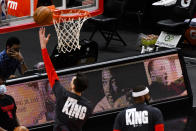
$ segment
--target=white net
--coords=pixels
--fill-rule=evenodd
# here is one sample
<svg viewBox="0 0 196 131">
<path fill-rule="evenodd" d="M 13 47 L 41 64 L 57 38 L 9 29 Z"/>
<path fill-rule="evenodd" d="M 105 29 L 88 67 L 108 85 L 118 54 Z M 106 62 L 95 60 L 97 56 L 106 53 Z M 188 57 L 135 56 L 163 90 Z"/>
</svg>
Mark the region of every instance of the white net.
<svg viewBox="0 0 196 131">
<path fill-rule="evenodd" d="M 59 53 L 61 52 L 65 53 L 67 52 L 71 52 L 73 50 L 80 49 L 79 40 L 80 35 L 80 31 L 83 25 L 83 23 L 89 18 L 86 16 L 82 17 L 80 17 L 77 19 L 72 18 L 64 19 L 63 17 L 59 17 L 59 19 L 53 19 L 53 21 L 56 31 L 58 39 L 58 44 L 57 49 Z M 68 15 L 73 15 L 73 13 L 65 14 L 63 15 L 70 16 Z"/>
</svg>

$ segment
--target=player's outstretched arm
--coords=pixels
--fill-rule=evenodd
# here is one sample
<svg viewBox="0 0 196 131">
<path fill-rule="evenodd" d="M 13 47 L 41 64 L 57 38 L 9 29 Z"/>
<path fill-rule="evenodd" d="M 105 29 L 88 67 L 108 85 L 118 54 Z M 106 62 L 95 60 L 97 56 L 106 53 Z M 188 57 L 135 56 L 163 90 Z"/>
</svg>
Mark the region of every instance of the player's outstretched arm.
<svg viewBox="0 0 196 131">
<path fill-rule="evenodd" d="M 42 54 L 43 60 L 45 64 L 46 71 L 48 76 L 49 82 L 51 87 L 53 87 L 54 83 L 55 85 L 55 80 L 59 80 L 58 76 L 54 68 L 49 56 L 47 51 L 46 46 L 50 37 L 50 34 L 47 35 L 47 37 L 45 37 L 45 29 L 43 26 L 41 29 L 40 27 L 39 33 L 40 43 Z"/>
</svg>

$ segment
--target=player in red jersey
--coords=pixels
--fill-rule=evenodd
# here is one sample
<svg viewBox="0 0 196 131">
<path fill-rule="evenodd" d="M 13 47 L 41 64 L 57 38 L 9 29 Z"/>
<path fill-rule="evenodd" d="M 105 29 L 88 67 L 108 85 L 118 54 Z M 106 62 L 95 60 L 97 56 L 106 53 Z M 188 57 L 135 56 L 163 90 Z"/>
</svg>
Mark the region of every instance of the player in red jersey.
<svg viewBox="0 0 196 131">
<path fill-rule="evenodd" d="M 74 77 L 72 79 L 71 84 L 70 82 L 71 92 L 67 90 L 60 84 L 58 75 L 57 74 L 52 64 L 46 48 L 50 35 L 49 33 L 46 38 L 45 35 L 45 28 L 40 28 L 39 33 L 41 49 L 43 58 L 48 76 L 49 81 L 53 91 L 56 97 L 55 120 L 54 131 L 81 131 L 84 124 L 89 117 L 92 113 L 92 106 L 90 102 L 85 97 L 81 96 L 83 91 L 87 88 L 87 79 L 84 75 L 79 73 Z"/>
</svg>

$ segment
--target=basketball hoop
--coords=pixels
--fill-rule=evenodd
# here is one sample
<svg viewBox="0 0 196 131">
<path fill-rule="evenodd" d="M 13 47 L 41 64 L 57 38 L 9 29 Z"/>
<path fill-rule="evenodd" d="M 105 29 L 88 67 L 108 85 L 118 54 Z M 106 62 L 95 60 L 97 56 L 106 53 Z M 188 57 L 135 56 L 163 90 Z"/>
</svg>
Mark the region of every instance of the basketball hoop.
<svg viewBox="0 0 196 131">
<path fill-rule="evenodd" d="M 73 50 L 80 49 L 79 41 L 80 31 L 84 22 L 90 17 L 90 13 L 87 11 L 79 9 L 68 9 L 64 10 L 54 10 L 53 15 L 53 23 L 55 27 L 55 29 L 57 33 L 58 40 L 58 44 L 57 49 L 60 54 L 60 52 L 67 53 L 65 52 L 70 52 Z"/>
</svg>

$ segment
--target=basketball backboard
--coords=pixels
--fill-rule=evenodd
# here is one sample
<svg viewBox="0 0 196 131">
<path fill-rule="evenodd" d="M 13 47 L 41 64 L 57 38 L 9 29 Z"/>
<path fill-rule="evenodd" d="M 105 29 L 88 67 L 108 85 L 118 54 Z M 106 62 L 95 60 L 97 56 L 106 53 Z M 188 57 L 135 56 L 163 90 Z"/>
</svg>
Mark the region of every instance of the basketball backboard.
<svg viewBox="0 0 196 131">
<path fill-rule="evenodd" d="M 0 34 L 5 33 L 16 31 L 37 27 L 40 25 L 38 25 L 34 22 L 32 17 L 34 12 L 37 7 L 37 6 L 40 1 L 43 2 L 44 0 L 6 0 L 9 1 L 7 2 L 8 12 L 8 18 L 4 20 L 0 21 Z M 63 9 L 76 8 L 86 10 L 90 12 L 91 16 L 95 16 L 101 14 L 103 11 L 103 0 L 52 0 L 53 3 L 57 9 Z M 51 0 L 45 0 L 45 1 L 50 1 Z M 1 1 L 7 1 L 5 0 L 3 0 Z M 47 2 L 46 2 L 46 4 L 47 6 Z"/>
</svg>

